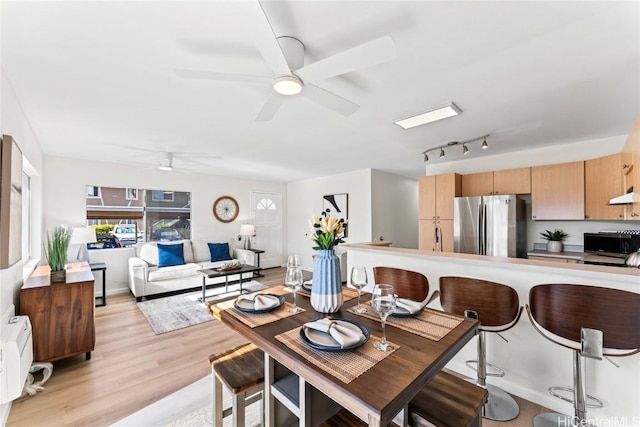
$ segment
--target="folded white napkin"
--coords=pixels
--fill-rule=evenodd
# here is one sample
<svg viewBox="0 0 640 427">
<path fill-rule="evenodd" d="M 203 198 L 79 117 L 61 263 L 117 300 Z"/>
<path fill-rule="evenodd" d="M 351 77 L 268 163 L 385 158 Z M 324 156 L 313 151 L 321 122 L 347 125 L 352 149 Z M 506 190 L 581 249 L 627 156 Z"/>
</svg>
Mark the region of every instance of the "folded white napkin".
<svg viewBox="0 0 640 427">
<path fill-rule="evenodd" d="M 408 299 L 401 298 L 397 298 L 396 302 L 396 306 L 407 310 L 410 314 L 414 314 L 419 312 L 424 306 L 423 302 L 415 301 Z"/>
<path fill-rule="evenodd" d="M 304 324 L 302 328 L 308 328 L 320 331 L 329 334 L 342 348 L 357 344 L 363 341 L 365 337 L 359 327 L 353 324 L 346 322 L 339 322 L 339 323 L 328 318 L 325 318 Z"/>
<path fill-rule="evenodd" d="M 249 295 L 242 295 L 238 297 L 238 301 L 244 300 L 251 301 L 254 305 L 254 310 L 262 310 L 271 308 L 276 306 L 281 302 L 278 298 L 272 295 L 259 294 Z"/>
</svg>

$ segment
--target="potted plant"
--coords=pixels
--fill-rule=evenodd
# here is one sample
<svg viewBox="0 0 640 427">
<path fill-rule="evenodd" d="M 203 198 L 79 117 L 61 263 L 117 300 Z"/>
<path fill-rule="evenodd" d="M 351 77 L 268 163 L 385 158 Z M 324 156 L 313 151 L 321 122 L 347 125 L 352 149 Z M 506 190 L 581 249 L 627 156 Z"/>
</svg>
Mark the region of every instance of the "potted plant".
<svg viewBox="0 0 640 427">
<path fill-rule="evenodd" d="M 44 249 L 45 256 L 51 269 L 51 282 L 62 282 L 66 281 L 66 273 L 65 268 L 67 257 L 67 253 L 71 237 L 71 232 L 66 226 L 57 226 L 51 232 L 47 233 L 46 242 Z"/>
<path fill-rule="evenodd" d="M 540 233 L 543 239 L 547 240 L 547 252 L 561 252 L 563 248 L 563 242 L 569 235 L 562 230 L 554 229 L 554 231 L 546 230 Z"/>
</svg>

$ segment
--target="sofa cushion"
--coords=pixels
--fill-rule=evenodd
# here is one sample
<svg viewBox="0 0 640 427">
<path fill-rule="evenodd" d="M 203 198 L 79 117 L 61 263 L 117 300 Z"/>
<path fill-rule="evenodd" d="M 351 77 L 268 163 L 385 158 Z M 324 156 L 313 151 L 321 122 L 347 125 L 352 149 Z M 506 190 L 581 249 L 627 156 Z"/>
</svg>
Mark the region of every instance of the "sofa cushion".
<svg viewBox="0 0 640 427">
<path fill-rule="evenodd" d="M 229 250 L 229 246 L 228 243 L 208 243 L 210 254 L 210 261 L 213 262 L 219 261 L 230 260 L 231 258 Z"/>
<path fill-rule="evenodd" d="M 161 268 L 157 267 L 150 267 L 148 273 L 148 281 L 157 281 L 170 280 L 194 276 L 201 277 L 198 272 L 202 267 L 200 265 L 192 263 L 188 263 L 183 265 L 173 266 Z M 194 283 L 194 287 L 202 282 L 196 281 Z"/>
<path fill-rule="evenodd" d="M 151 266 L 158 266 L 158 250 L 157 248 L 158 242 L 141 242 L 136 245 L 136 252 L 137 256 L 145 261 Z M 190 239 L 186 239 L 182 241 L 183 245 L 183 254 L 185 263 L 190 263 L 194 262 L 194 256 Z"/>
<path fill-rule="evenodd" d="M 157 244 L 158 256 L 158 267 L 160 268 L 181 265 L 185 265 L 184 252 L 184 243 L 177 244 Z"/>
</svg>

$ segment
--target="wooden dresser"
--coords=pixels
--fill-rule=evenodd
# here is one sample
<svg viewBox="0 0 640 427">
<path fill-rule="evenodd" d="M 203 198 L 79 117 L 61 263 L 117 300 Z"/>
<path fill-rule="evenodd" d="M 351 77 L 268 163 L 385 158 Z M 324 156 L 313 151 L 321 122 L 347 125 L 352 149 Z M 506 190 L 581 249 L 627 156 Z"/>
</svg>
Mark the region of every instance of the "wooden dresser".
<svg viewBox="0 0 640 427">
<path fill-rule="evenodd" d="M 89 360 L 95 345 L 94 304 L 94 278 L 88 263 L 84 262 L 67 263 L 66 276 L 66 283 L 50 283 L 50 267 L 46 265 L 38 267 L 25 282 L 20 292 L 20 314 L 29 316 L 33 329 L 34 361 L 49 362 L 85 353 L 86 360 Z"/>
</svg>

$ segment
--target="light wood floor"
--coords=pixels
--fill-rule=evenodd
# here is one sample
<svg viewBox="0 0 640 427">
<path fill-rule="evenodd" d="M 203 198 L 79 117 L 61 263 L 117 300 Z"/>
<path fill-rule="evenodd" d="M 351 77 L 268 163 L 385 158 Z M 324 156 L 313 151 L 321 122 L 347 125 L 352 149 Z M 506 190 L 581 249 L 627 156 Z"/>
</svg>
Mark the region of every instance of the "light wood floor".
<svg viewBox="0 0 640 427">
<path fill-rule="evenodd" d="M 117 421 L 209 374 L 208 355 L 243 343 L 247 341 L 217 320 L 156 336 L 135 304 L 135 298 L 129 294 L 109 295 L 107 307 L 96 307 L 96 346 L 90 361 L 84 361 L 84 355 L 56 362 L 53 375 L 45 385 L 45 390 L 32 397 L 26 397 L 14 401 L 8 419 L 7 427 L 28 426 L 105 426 Z M 484 421 L 486 427 L 508 426 L 531 426 L 532 417 L 543 410 L 539 406 L 520 399 L 521 415 L 514 421 L 503 423 Z M 258 279 L 263 284 L 272 286 L 283 282 L 284 269 L 264 270 L 265 277 Z"/>
</svg>

